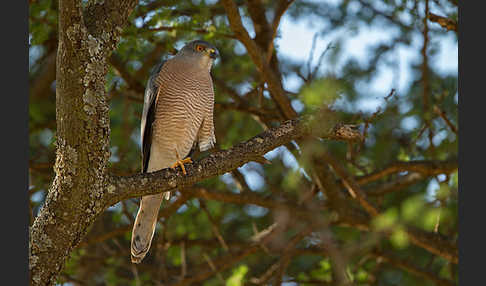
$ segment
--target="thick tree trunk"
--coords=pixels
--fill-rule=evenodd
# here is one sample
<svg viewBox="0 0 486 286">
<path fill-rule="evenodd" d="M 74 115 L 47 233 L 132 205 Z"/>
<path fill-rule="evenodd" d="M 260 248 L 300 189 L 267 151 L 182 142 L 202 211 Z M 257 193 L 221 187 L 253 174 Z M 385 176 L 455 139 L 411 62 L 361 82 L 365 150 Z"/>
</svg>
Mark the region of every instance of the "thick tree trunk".
<svg viewBox="0 0 486 286">
<path fill-rule="evenodd" d="M 60 0 L 59 5 L 59 40 L 57 56 L 56 89 L 57 153 L 55 167 L 55 176 L 44 205 L 35 220 L 30 231 L 29 250 L 29 266 L 32 285 L 55 285 L 56 278 L 71 251 L 86 233 L 88 228 L 96 218 L 106 207 L 100 200 L 107 181 L 106 168 L 109 157 L 109 110 L 104 90 L 107 67 L 107 57 L 114 47 L 119 37 L 121 27 L 126 21 L 137 1 L 132 0 L 122 1 L 106 1 L 99 5 L 93 0 L 83 12 L 82 1 L 68 0 Z"/>
</svg>

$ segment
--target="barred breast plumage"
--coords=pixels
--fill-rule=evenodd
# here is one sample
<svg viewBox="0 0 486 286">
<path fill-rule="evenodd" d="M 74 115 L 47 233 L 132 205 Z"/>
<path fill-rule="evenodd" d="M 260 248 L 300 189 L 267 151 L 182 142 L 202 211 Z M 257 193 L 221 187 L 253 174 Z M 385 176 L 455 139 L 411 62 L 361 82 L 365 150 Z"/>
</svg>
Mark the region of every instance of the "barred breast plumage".
<svg viewBox="0 0 486 286">
<path fill-rule="evenodd" d="M 209 72 L 201 72 L 201 68 L 185 61 L 167 61 L 157 79 L 160 87 L 160 93 L 156 100 L 156 105 L 152 144 L 156 145 L 159 153 L 172 163 L 177 159 L 175 149 L 180 156 L 186 156 L 189 152 L 195 141 L 200 140 L 204 142 L 209 141 L 214 144 L 212 128 L 208 129 L 203 123 L 204 119 L 212 121 L 212 109 L 214 105 L 214 96 L 212 82 Z M 157 166 L 160 170 L 169 166 Z M 172 70 L 177 72 L 166 72 Z"/>
<path fill-rule="evenodd" d="M 193 41 L 185 46 L 175 57 L 165 62 L 149 79 L 145 96 L 141 126 L 142 142 L 142 171 L 151 172 L 170 167 L 177 161 L 187 156 L 196 141 L 201 151 L 212 148 L 215 142 L 213 119 L 214 93 L 210 71 L 216 52 L 215 46 L 203 41 Z M 157 214 L 164 196 L 168 197 L 166 193 L 142 197 L 133 230 L 131 246 L 132 262 L 138 263 L 144 258 L 150 247 L 157 221 Z"/>
</svg>

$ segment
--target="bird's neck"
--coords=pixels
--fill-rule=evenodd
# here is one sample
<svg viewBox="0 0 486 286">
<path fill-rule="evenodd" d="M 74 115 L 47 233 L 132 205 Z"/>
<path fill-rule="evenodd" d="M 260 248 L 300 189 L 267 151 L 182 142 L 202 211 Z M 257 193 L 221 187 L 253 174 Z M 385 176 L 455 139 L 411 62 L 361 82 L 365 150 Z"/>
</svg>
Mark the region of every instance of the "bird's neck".
<svg viewBox="0 0 486 286">
<path fill-rule="evenodd" d="M 187 57 L 189 58 L 183 58 L 177 59 L 177 61 L 180 65 L 182 69 L 183 68 L 187 70 L 192 72 L 196 72 L 200 73 L 205 71 L 209 72 L 212 66 L 213 60 L 208 57 L 204 57 L 193 59 L 195 58 L 191 58 Z"/>
</svg>

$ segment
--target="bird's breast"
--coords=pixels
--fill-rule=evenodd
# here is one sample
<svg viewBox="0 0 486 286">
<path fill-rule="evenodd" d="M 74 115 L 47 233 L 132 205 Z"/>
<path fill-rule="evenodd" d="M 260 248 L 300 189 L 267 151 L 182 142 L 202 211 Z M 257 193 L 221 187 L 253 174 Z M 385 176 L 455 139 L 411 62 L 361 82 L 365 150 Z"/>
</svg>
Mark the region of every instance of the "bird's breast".
<svg viewBox="0 0 486 286">
<path fill-rule="evenodd" d="M 158 79 L 159 91 L 156 101 L 155 112 L 155 117 L 153 125 L 153 143 L 156 144 L 161 151 L 173 152 L 173 148 L 177 148 L 181 156 L 185 156 L 189 151 L 195 140 L 205 114 L 208 110 L 208 107 L 214 104 L 213 86 L 209 74 L 196 73 L 189 70 L 184 70 L 178 73 L 169 73 L 162 70 Z"/>
</svg>

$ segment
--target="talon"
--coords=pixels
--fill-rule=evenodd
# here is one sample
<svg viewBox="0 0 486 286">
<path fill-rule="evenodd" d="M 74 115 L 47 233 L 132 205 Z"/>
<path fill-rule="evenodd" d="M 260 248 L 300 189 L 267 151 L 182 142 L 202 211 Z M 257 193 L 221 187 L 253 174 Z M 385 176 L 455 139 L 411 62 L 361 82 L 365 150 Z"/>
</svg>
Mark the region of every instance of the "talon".
<svg viewBox="0 0 486 286">
<path fill-rule="evenodd" d="M 193 162 L 190 157 L 188 157 L 182 160 L 180 160 L 179 155 L 177 151 L 178 150 L 175 150 L 176 154 L 177 160 L 170 168 L 174 169 L 178 166 L 180 166 L 182 170 L 184 175 L 188 174 L 187 173 L 184 166 L 184 163 L 193 163 Z"/>
</svg>

